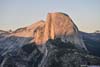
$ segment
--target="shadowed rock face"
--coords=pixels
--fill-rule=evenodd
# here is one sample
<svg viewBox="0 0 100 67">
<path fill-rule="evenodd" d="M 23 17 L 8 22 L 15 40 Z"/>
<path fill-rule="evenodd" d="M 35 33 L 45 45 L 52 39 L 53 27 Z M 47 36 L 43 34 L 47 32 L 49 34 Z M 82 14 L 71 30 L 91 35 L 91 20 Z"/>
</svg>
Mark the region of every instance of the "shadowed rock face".
<svg viewBox="0 0 100 67">
<path fill-rule="evenodd" d="M 62 42 L 60 38 L 57 38 L 53 40 L 51 39 L 48 40 L 45 45 L 41 45 L 41 46 L 34 43 L 31 43 L 23 45 L 21 48 L 17 49 L 17 51 L 13 51 L 9 52 L 4 56 L 2 56 L 4 57 L 0 56 L 0 61 L 3 61 L 0 63 L 0 67 L 81 67 L 81 65 L 88 64 L 88 63 L 92 65 L 99 64 L 100 64 L 99 59 L 100 61 L 100 58 L 96 57 L 78 49 L 74 46 L 75 45 L 69 42 L 67 43 Z"/>
</svg>

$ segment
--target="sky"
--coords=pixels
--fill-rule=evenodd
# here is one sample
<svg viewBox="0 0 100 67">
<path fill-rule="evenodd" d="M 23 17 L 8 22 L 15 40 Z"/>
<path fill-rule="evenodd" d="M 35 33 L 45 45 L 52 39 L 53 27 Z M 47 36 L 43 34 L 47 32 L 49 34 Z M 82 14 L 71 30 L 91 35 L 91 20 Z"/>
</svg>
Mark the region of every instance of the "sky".
<svg viewBox="0 0 100 67">
<path fill-rule="evenodd" d="M 42 20 L 46 20 L 46 17 L 48 13 L 58 12 L 62 12 L 68 14 L 72 19 L 79 29 L 80 30 L 86 32 L 93 32 L 97 30 L 100 30 L 100 0 L 0 0 L 0 30 L 7 30 L 11 29 L 14 30 L 18 28 L 27 26 L 32 24 L 38 21 L 44 19 Z"/>
</svg>

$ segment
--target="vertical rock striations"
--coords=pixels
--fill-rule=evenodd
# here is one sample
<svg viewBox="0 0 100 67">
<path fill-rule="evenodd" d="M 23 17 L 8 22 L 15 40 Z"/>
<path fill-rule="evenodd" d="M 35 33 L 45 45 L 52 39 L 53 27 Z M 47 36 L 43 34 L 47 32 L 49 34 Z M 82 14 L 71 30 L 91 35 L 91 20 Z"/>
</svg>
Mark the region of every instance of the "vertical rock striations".
<svg viewBox="0 0 100 67">
<path fill-rule="evenodd" d="M 46 43 L 47 40 L 49 39 L 62 38 L 60 39 L 64 42 L 70 42 L 77 45 L 75 46 L 79 48 L 85 48 L 83 49 L 87 50 L 82 40 L 82 37 L 81 39 L 78 33 L 79 32 L 77 27 L 73 22 L 71 18 L 67 15 L 63 13 L 59 13 L 57 12 L 55 13 L 49 13 L 47 16 L 45 23 L 42 24 L 35 29 L 33 33 L 34 33 L 33 37 L 34 35 L 34 41 L 39 45 Z"/>
</svg>

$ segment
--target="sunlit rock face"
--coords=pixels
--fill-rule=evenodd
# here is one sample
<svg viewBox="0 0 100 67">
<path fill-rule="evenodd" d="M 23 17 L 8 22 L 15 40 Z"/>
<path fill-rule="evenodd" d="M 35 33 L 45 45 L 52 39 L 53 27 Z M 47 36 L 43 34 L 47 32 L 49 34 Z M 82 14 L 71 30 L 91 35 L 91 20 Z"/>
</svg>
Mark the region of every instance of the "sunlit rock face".
<svg viewBox="0 0 100 67">
<path fill-rule="evenodd" d="M 34 42 L 39 45 L 43 43 L 44 33 L 45 23 L 44 22 L 40 22 L 40 24 L 38 21 L 38 25 L 34 28 L 33 33 L 33 42 Z"/>
<path fill-rule="evenodd" d="M 43 22 L 45 21 L 42 20 L 38 21 L 33 24 L 22 28 L 18 28 L 17 30 L 13 31 L 11 35 L 12 35 L 20 37 L 33 37 L 33 31 L 37 29 L 36 28 L 43 25 L 45 23 Z"/>
<path fill-rule="evenodd" d="M 29 26 L 23 27 L 25 28 L 20 28 L 15 31 L 11 33 L 11 36 L 24 37 L 29 37 L 33 38 L 32 41 L 33 43 L 34 41 L 37 45 L 41 45 L 45 44 L 48 39 L 62 38 L 61 39 L 62 41 L 68 43 L 66 42 L 70 42 L 76 45 L 76 47 L 81 48 L 79 49 L 84 48 L 86 50 L 87 50 L 84 44 L 82 39 L 79 35 L 78 33 L 79 33 L 77 26 L 76 26 L 70 17 L 66 14 L 58 12 L 54 12 L 56 13 L 48 13 L 47 18 L 46 16 L 46 21 L 41 20 Z"/>
<path fill-rule="evenodd" d="M 54 13 L 49 13 L 47 16 L 46 21 L 41 20 L 29 26 L 23 27 L 25 28 L 20 28 L 15 31 L 9 33 L 2 31 L 4 32 L 3 35 L 1 30 L 0 39 L 0 67 L 81 67 L 81 65 L 87 65 L 88 63 L 92 65 L 99 64 L 100 64 L 100 58 L 98 57 L 96 57 L 88 53 L 87 48 L 86 48 L 82 39 L 79 35 L 79 31 L 77 27 L 69 16 L 63 13 L 59 13 L 58 12 Z M 93 42 L 90 42 L 94 40 L 85 40 L 87 39 L 83 40 L 87 42 L 84 42 L 88 45 L 89 45 L 90 49 L 92 48 L 94 51 L 94 47 L 92 46 L 90 46 L 90 44 L 92 45 Z M 97 44 L 93 44 L 94 46 Z M 98 43 L 99 45 L 99 42 Z M 84 49 L 86 50 L 83 50 Z"/>
<path fill-rule="evenodd" d="M 74 33 L 73 25 L 71 21 L 71 20 L 68 15 L 66 15 L 59 13 L 49 13 L 46 20 L 45 31 L 44 35 L 45 34 L 46 35 L 44 39 L 47 40 L 50 38 L 53 39 L 56 37 L 59 37 L 63 35 L 63 36 L 70 35 Z"/>
<path fill-rule="evenodd" d="M 10 34 L 12 36 L 23 37 L 27 37 L 25 38 L 29 37 L 33 38 L 32 41 L 32 42 L 36 42 L 38 44 L 42 44 L 43 38 L 44 33 L 43 35 L 44 31 L 44 28 L 45 24 L 43 20 L 39 20 L 41 21 L 38 21 L 35 23 L 31 25 L 21 28 L 18 29 Z"/>
<path fill-rule="evenodd" d="M 33 41 L 36 42 L 37 45 L 45 44 L 48 39 L 62 38 L 60 39 L 64 42 L 70 42 L 74 44 L 78 44 L 77 45 L 76 47 L 81 48 L 87 49 L 86 48 L 82 40 L 78 34 L 78 30 L 77 26 L 73 23 L 72 19 L 67 15 L 63 13 L 59 13 L 57 12 L 55 13 L 48 13 L 47 17 L 45 22 L 40 25 L 39 25 L 35 28 L 33 32 L 34 34 L 33 33 L 34 39 Z"/>
</svg>

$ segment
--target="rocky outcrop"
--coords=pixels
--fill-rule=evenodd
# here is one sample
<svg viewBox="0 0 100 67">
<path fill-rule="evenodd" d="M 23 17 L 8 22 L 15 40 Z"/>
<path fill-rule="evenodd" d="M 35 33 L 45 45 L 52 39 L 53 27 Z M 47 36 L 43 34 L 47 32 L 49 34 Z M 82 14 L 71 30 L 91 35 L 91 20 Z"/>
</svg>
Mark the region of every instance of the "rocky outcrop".
<svg viewBox="0 0 100 67">
<path fill-rule="evenodd" d="M 74 24 L 72 20 L 67 14 L 57 12 L 55 13 L 48 13 L 46 20 L 47 21 L 44 21 L 42 20 L 35 23 L 29 26 L 22 28 L 18 29 L 12 33 L 12 35 L 20 37 L 31 37 L 33 38 L 32 42 L 34 42 L 38 45 L 42 45 L 45 44 L 48 39 L 62 38 L 61 39 L 62 41 L 68 43 L 66 42 L 70 42 L 77 45 L 75 46 L 79 48 L 85 48 L 83 49 L 87 50 L 84 44 L 82 39 L 79 35 L 78 33 L 79 33 L 77 26 Z"/>
<path fill-rule="evenodd" d="M 38 21 L 38 22 L 26 27 L 17 29 L 17 30 L 12 32 L 9 34 L 0 36 L 0 67 L 81 67 L 81 65 L 93 65 L 100 64 L 100 58 L 92 55 L 87 52 L 87 48 L 86 48 L 82 39 L 79 34 L 79 31 L 77 27 L 73 22 L 71 18 L 67 15 L 63 13 L 59 13 L 57 12 L 55 13 L 49 13 L 47 16 L 46 21 Z M 90 44 L 94 42 L 87 41 L 86 45 L 88 43 Z M 87 46 L 89 47 L 91 46 Z M 93 46 L 92 47 L 93 49 Z M 84 49 L 86 50 L 83 50 Z"/>
<path fill-rule="evenodd" d="M 33 42 L 37 43 L 39 45 L 43 43 L 44 33 L 45 23 L 42 22 L 40 23 L 34 28 L 33 33 L 33 38 L 34 36 L 33 41 Z"/>
<path fill-rule="evenodd" d="M 42 24 L 37 26 L 34 30 L 33 32 L 34 34 L 33 33 L 34 39 L 33 41 L 37 43 L 38 45 L 45 44 L 48 39 L 62 38 L 60 39 L 64 42 L 70 42 L 77 45 L 75 46 L 79 48 L 85 48 L 83 49 L 87 50 L 83 42 L 81 37 L 79 36 L 78 32 L 78 28 L 77 27 L 73 22 L 71 18 L 67 15 L 63 13 L 59 13 L 57 12 L 55 13 L 48 13 L 45 23 Z"/>
<path fill-rule="evenodd" d="M 26 27 L 20 28 L 14 31 L 13 31 L 11 35 L 13 36 L 24 37 L 33 37 L 33 31 L 38 27 L 43 25 L 44 23 L 44 21 L 42 20 L 39 21 L 33 24 Z"/>
<path fill-rule="evenodd" d="M 44 35 L 47 35 L 43 38 L 46 39 L 43 41 L 47 41 L 50 37 L 50 39 L 54 39 L 55 37 L 59 37 L 69 35 L 75 34 L 74 33 L 73 25 L 70 18 L 68 18 L 70 17 L 60 13 L 49 13 L 46 20 L 45 29 Z"/>
<path fill-rule="evenodd" d="M 81 49 L 82 48 L 86 50 L 88 49 L 86 48 L 82 39 L 79 34 L 78 28 L 77 27 L 69 16 L 66 14 L 58 12 L 55 13 L 48 13 L 46 20 L 46 21 L 41 20 L 31 25 L 26 27 L 20 28 L 14 31 L 9 34 L 10 36 L 21 37 L 28 37 L 33 38 L 31 41 L 36 43 L 37 45 L 41 45 L 45 44 L 48 39 L 62 38 L 61 39 L 62 41 L 68 43 L 66 42 L 70 42 L 76 45 L 76 47 Z"/>
</svg>

